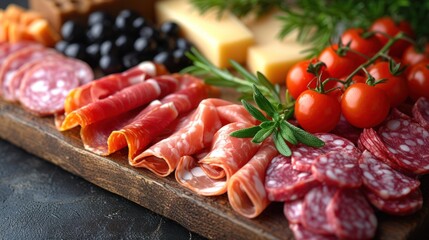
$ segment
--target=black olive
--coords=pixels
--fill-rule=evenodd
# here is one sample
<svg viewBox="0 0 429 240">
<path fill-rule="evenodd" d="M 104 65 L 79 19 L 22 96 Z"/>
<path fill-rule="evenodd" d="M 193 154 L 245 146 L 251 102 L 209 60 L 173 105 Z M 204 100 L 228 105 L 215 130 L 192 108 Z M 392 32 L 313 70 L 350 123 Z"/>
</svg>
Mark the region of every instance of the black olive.
<svg viewBox="0 0 429 240">
<path fill-rule="evenodd" d="M 100 56 L 100 44 L 96 43 L 93 43 L 86 47 L 86 53 L 88 57 L 88 63 L 93 67 L 99 66 L 98 65 L 98 64 Z"/>
<path fill-rule="evenodd" d="M 134 49 L 133 48 L 135 40 L 133 37 L 125 34 L 121 34 L 123 35 L 118 36 L 115 41 L 115 45 L 116 45 L 118 49 L 121 53 L 129 52 Z"/>
<path fill-rule="evenodd" d="M 176 72 L 176 64 L 174 58 L 174 57 L 170 52 L 164 51 L 159 53 L 154 56 L 153 61 L 156 63 L 162 64 L 171 72 Z"/>
<path fill-rule="evenodd" d="M 113 55 L 118 56 L 119 54 L 119 50 L 118 48 L 112 40 L 107 40 L 103 42 L 102 42 L 100 46 L 100 55 L 102 56 L 109 55 Z"/>
<path fill-rule="evenodd" d="M 134 43 L 134 50 L 142 54 L 152 54 L 156 51 L 157 47 L 157 43 L 153 40 L 148 39 L 144 38 L 141 37 L 141 38 L 136 39 Z"/>
<path fill-rule="evenodd" d="M 105 12 L 101 11 L 94 11 L 96 12 L 92 12 L 88 17 L 88 21 L 87 22 L 88 26 L 91 26 L 96 23 L 112 24 L 113 23 L 112 16 Z"/>
<path fill-rule="evenodd" d="M 174 60 L 178 69 L 176 70 L 178 71 L 191 65 L 192 65 L 192 61 L 184 54 L 188 51 L 187 50 L 181 49 L 176 49 L 173 53 Z"/>
<path fill-rule="evenodd" d="M 101 41 L 110 38 L 113 34 L 113 30 L 111 25 L 104 23 L 96 23 L 91 26 L 90 27 L 87 34 L 90 41 L 93 42 Z"/>
<path fill-rule="evenodd" d="M 104 55 L 106 56 L 101 56 L 99 63 L 100 68 L 105 75 L 109 74 L 121 72 L 123 71 L 123 67 L 119 58 L 113 55 Z"/>
<path fill-rule="evenodd" d="M 67 56 L 73 58 L 79 59 L 85 61 L 87 60 L 87 57 L 85 47 L 83 44 L 75 43 L 71 43 L 65 48 L 64 53 Z"/>
<path fill-rule="evenodd" d="M 132 30 L 132 27 L 134 20 L 138 18 L 140 16 L 135 12 L 131 10 L 127 9 L 126 10 L 122 10 L 117 16 L 115 20 L 115 28 L 123 32 L 127 32 L 128 30 Z"/>
<path fill-rule="evenodd" d="M 179 49 L 189 50 L 191 49 L 193 45 L 188 40 L 184 38 L 177 38 L 176 43 L 176 47 Z"/>
<path fill-rule="evenodd" d="M 55 46 L 55 49 L 60 52 L 63 53 L 64 53 L 64 52 L 67 47 L 69 43 L 65 41 L 61 40 L 62 41 L 58 41 Z"/>
<path fill-rule="evenodd" d="M 64 23 L 61 28 L 61 34 L 63 39 L 69 42 L 83 42 L 85 38 L 85 30 L 84 26 L 75 21 L 71 20 L 69 20 Z"/>
<path fill-rule="evenodd" d="M 143 56 L 140 54 L 136 52 L 131 52 L 126 54 L 125 54 L 123 58 L 122 59 L 123 66 L 127 69 L 131 68 L 137 65 L 141 62 L 145 60 Z"/>
<path fill-rule="evenodd" d="M 148 23 L 145 18 L 141 17 L 138 17 L 133 21 L 132 26 L 136 32 L 140 31 L 140 29 L 148 25 Z"/>
<path fill-rule="evenodd" d="M 176 39 L 171 38 L 167 37 L 165 37 L 158 40 L 158 46 L 157 50 L 158 52 L 165 51 L 174 51 L 172 50 L 176 49 Z"/>
<path fill-rule="evenodd" d="M 148 39 L 152 39 L 156 41 L 158 41 L 159 37 L 159 33 L 155 28 L 148 26 L 144 26 L 146 27 L 141 28 L 140 33 L 139 31 L 141 37 L 144 38 Z"/>
<path fill-rule="evenodd" d="M 160 30 L 162 34 L 169 37 L 173 37 L 175 38 L 179 37 L 180 29 L 179 25 L 177 23 L 169 21 L 166 21 L 168 22 L 164 22 L 160 27 Z"/>
</svg>

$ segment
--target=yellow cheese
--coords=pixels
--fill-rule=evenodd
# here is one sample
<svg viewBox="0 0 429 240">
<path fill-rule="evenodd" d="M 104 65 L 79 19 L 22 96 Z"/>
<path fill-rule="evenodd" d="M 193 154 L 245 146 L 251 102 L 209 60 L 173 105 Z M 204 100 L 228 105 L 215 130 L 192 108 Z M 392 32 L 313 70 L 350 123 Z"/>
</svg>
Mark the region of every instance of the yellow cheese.
<svg viewBox="0 0 429 240">
<path fill-rule="evenodd" d="M 249 20 L 245 22 L 254 35 L 256 44 L 248 49 L 247 66 L 252 73 L 261 72 L 273 83 L 284 83 L 289 68 L 297 62 L 304 59 L 306 55 L 301 52 L 309 47 L 303 44 L 297 43 L 295 40 L 296 35 L 292 34 L 281 40 L 278 38 L 278 34 L 281 28 L 281 22 L 276 18 L 277 14 L 275 11 L 274 13 L 268 14 L 262 18 Z"/>
<path fill-rule="evenodd" d="M 231 14 L 228 13 L 219 18 L 215 12 L 210 12 L 202 15 L 195 9 L 191 5 L 188 0 L 166 0 L 156 2 L 156 13 L 158 22 L 163 22 L 169 20 L 174 21 L 179 24 L 184 34 L 212 63 L 218 67 L 226 67 L 230 66 L 229 59 L 233 59 L 239 62 L 244 63 L 246 59 L 248 49 L 253 43 L 253 36 L 249 29 L 238 19 Z"/>
</svg>

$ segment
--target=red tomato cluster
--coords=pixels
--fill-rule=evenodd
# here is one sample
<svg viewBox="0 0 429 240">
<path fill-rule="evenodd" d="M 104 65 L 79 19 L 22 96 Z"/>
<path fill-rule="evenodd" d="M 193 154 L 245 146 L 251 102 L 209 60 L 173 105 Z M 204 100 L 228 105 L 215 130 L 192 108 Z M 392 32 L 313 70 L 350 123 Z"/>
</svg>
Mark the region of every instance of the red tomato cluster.
<svg viewBox="0 0 429 240">
<path fill-rule="evenodd" d="M 365 64 L 378 53 L 389 40 L 388 36 L 393 37 L 400 32 L 405 33 L 410 39 L 414 35 L 410 25 L 404 21 L 397 23 L 389 17 L 384 17 L 375 21 L 367 32 L 359 28 L 348 29 L 341 36 L 341 45 L 333 44 L 322 51 L 318 58 L 310 61 L 302 61 L 293 66 L 286 77 L 286 85 L 291 96 L 295 99 L 295 117 L 301 127 L 310 132 L 328 132 L 334 129 L 342 114 L 350 124 L 360 128 L 367 128 L 376 126 L 382 122 L 388 114 L 390 109 L 398 106 L 408 99 L 415 100 L 422 96 L 429 98 L 429 44 L 419 51 L 408 41 L 402 39 L 395 42 L 389 49 L 387 53 L 391 58 L 402 65 L 391 66 L 389 62 L 381 58 L 371 62 L 372 64 Z M 319 80 L 326 81 L 322 88 L 316 86 L 317 76 L 307 72 L 308 65 L 318 61 L 324 62 L 325 66 L 321 71 L 322 75 Z M 345 79 L 360 68 L 364 63 L 366 68 L 355 73 L 351 82 L 344 82 Z M 334 80 L 343 80 L 341 84 Z"/>
</svg>

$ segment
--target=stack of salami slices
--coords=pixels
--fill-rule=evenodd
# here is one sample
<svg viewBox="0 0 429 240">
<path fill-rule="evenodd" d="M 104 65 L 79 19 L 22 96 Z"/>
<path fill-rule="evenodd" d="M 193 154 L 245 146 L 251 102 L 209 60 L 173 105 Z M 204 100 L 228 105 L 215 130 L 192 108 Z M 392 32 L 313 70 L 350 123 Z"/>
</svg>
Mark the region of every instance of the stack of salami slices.
<svg viewBox="0 0 429 240">
<path fill-rule="evenodd" d="M 421 98 L 415 103 L 412 111 L 413 117 L 394 109 L 384 123 L 376 129 L 364 129 L 358 140 L 357 147 L 351 141 L 332 133 L 315 134 L 326 143 L 322 148 L 313 148 L 303 145 L 295 146 L 291 158 L 280 155 L 272 160 L 267 170 L 265 181 L 265 187 L 270 201 L 284 202 L 284 214 L 287 219 L 296 239 L 373 239 L 377 226 L 377 220 L 374 209 L 393 215 L 407 215 L 418 211 L 422 206 L 423 200 L 418 177 L 429 172 L 429 151 L 427 147 L 429 140 L 429 100 Z"/>
<path fill-rule="evenodd" d="M 63 110 L 65 98 L 69 91 L 85 83 L 92 81 L 94 77 L 92 69 L 85 63 L 79 60 L 66 57 L 54 50 L 33 42 L 27 42 L 9 43 L 5 42 L 0 44 L 0 93 L 3 99 L 13 102 L 20 102 L 24 108 L 35 115 L 44 116 L 58 113 Z"/>
</svg>

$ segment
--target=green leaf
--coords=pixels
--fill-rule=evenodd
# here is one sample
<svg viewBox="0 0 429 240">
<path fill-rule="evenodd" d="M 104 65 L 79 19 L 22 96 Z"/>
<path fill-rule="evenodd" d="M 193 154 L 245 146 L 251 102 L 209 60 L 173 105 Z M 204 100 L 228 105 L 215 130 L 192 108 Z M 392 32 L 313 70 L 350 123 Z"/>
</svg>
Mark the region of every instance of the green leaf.
<svg viewBox="0 0 429 240">
<path fill-rule="evenodd" d="M 210 85 L 224 87 L 236 87 L 237 85 L 236 83 L 229 81 L 220 81 L 219 78 L 215 77 L 208 77 L 204 79 L 204 81 L 205 83 Z"/>
<path fill-rule="evenodd" d="M 261 130 L 261 127 L 259 126 L 253 126 L 255 127 L 251 127 L 243 129 L 238 130 L 231 133 L 230 132 L 230 136 L 240 138 L 247 138 L 254 137 L 257 132 Z"/>
<path fill-rule="evenodd" d="M 262 122 L 259 126 L 264 129 L 274 128 L 276 124 L 275 122 L 271 121 L 266 121 Z"/>
<path fill-rule="evenodd" d="M 268 121 L 268 119 L 264 116 L 265 115 L 261 112 L 255 107 L 246 101 L 245 100 L 241 100 L 242 103 L 245 108 L 252 116 L 258 120 L 263 122 L 264 121 Z"/>
<path fill-rule="evenodd" d="M 292 130 L 294 135 L 298 141 L 306 145 L 313 147 L 320 147 L 324 146 L 325 143 L 321 140 L 313 135 L 293 125 L 286 121 L 285 122 L 290 129 Z"/>
<path fill-rule="evenodd" d="M 254 96 L 254 100 L 260 109 L 264 111 L 271 117 L 273 117 L 276 111 L 273 106 L 268 100 L 260 91 L 256 85 L 253 85 Z"/>
<path fill-rule="evenodd" d="M 271 128 L 267 129 L 261 128 L 255 135 L 252 140 L 252 142 L 256 143 L 260 143 L 262 142 L 268 137 L 272 134 L 275 128 Z"/>
<path fill-rule="evenodd" d="M 297 145 L 298 141 L 294 135 L 291 129 L 286 125 L 285 121 L 281 121 L 283 122 L 280 122 L 280 131 L 282 138 L 291 143 L 295 145 L 296 143 Z"/>
<path fill-rule="evenodd" d="M 286 144 L 284 140 L 279 132 L 276 132 L 273 136 L 273 138 L 276 148 L 279 152 L 281 154 L 288 157 L 291 156 L 292 153 L 290 149 L 287 144 Z"/>
<path fill-rule="evenodd" d="M 233 60 L 230 60 L 230 62 L 233 68 L 241 75 L 245 78 L 252 82 L 257 83 L 257 79 L 254 75 L 249 72 L 237 62 Z"/>
<path fill-rule="evenodd" d="M 280 92 L 278 88 L 275 87 L 279 85 L 274 86 L 262 73 L 258 71 L 257 73 L 257 77 L 259 84 L 270 90 L 270 91 L 272 95 L 277 97 L 278 104 L 281 100 L 282 99 L 278 98 Z"/>
</svg>

